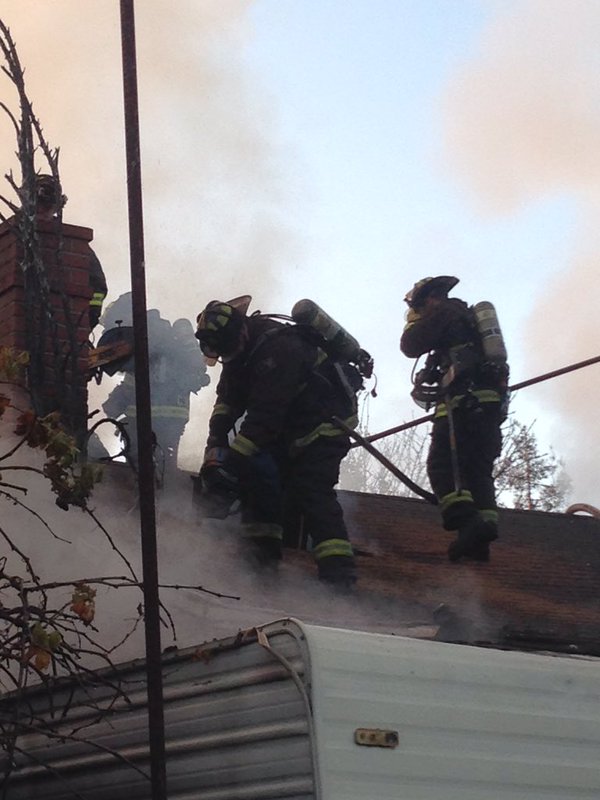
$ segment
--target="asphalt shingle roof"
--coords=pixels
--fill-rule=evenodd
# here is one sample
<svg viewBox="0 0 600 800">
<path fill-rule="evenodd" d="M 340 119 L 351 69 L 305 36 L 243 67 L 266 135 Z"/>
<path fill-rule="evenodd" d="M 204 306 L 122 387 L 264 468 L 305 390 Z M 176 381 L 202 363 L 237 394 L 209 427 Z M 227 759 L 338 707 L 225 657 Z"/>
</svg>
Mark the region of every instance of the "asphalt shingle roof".
<svg viewBox="0 0 600 800">
<path fill-rule="evenodd" d="M 442 623 L 439 636 L 448 640 L 479 640 L 509 645 L 513 642 L 591 652 L 600 652 L 600 521 L 590 516 L 500 509 L 500 539 L 491 545 L 491 561 L 485 564 L 469 562 L 449 563 L 445 549 L 454 536 L 441 528 L 437 508 L 422 500 L 351 492 L 339 492 L 351 537 L 358 551 L 361 592 L 377 592 L 422 609 L 425 614 L 432 610 L 436 619 Z"/>
</svg>

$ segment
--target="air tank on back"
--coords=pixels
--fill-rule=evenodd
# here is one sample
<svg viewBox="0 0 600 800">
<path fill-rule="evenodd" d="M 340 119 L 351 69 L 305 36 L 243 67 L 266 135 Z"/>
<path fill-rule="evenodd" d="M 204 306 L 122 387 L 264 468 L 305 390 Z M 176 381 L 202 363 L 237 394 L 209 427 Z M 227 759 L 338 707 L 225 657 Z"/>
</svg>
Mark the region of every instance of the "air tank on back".
<svg viewBox="0 0 600 800">
<path fill-rule="evenodd" d="M 494 306 L 488 301 L 482 301 L 477 303 L 473 306 L 473 310 L 477 326 L 481 339 L 482 346 L 485 358 L 490 361 L 496 363 L 505 363 L 507 359 L 507 352 L 497 316 Z"/>
<path fill-rule="evenodd" d="M 295 304 L 291 313 L 292 318 L 296 323 L 309 325 L 318 331 L 330 345 L 330 350 L 333 355 L 352 361 L 358 358 L 361 351 L 360 345 L 356 339 L 348 333 L 345 329 L 314 302 L 308 299 L 302 299 Z"/>
</svg>

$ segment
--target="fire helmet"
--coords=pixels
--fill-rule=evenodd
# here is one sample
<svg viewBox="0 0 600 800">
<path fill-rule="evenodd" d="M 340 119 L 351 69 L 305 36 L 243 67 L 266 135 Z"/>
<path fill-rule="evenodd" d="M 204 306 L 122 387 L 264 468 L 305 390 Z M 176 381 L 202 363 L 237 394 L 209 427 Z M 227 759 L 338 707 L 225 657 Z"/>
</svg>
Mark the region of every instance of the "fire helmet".
<svg viewBox="0 0 600 800">
<path fill-rule="evenodd" d="M 46 209 L 56 208 L 57 210 L 63 207 L 67 201 L 67 197 L 62 194 L 62 188 L 58 179 L 50 174 L 37 174 L 35 180 L 35 185 L 36 201 L 39 206 Z"/>
<path fill-rule="evenodd" d="M 428 296 L 434 292 L 446 295 L 460 280 L 452 276 L 438 276 L 436 277 L 426 277 L 416 282 L 412 288 L 406 295 L 404 299 L 407 304 L 412 308 L 416 308 L 422 305 Z"/>
<path fill-rule="evenodd" d="M 199 341 L 202 352 L 209 359 L 221 358 L 226 361 L 238 353 L 241 343 L 245 320 L 245 315 L 230 303 L 218 301 L 211 301 L 197 317 L 197 326 L 195 336 Z"/>
<path fill-rule="evenodd" d="M 173 334 L 179 339 L 184 340 L 189 339 L 193 339 L 194 331 L 192 324 L 188 318 L 179 318 L 172 323 Z"/>
<path fill-rule="evenodd" d="M 132 292 L 127 292 L 122 294 L 112 302 L 105 306 L 100 319 L 100 324 L 106 329 L 110 328 L 118 324 L 122 324 L 126 326 L 133 326 Z"/>
</svg>

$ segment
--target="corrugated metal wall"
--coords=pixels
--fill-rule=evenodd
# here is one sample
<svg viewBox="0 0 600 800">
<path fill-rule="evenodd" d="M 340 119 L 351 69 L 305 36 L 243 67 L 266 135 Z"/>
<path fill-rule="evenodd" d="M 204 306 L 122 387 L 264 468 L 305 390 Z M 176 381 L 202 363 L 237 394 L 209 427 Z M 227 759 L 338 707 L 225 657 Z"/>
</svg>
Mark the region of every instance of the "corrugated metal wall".
<svg viewBox="0 0 600 800">
<path fill-rule="evenodd" d="M 306 626 L 313 676 L 313 707 L 323 793 L 325 800 L 545 800 L 598 800 L 600 793 L 600 664 L 597 660 L 518 653 L 360 633 L 349 636 L 344 631 Z M 358 746 L 352 741 L 357 727 L 397 730 L 400 744 L 394 749 Z"/>
<path fill-rule="evenodd" d="M 171 658 L 165 667 L 164 689 L 168 787 L 169 800 L 256 800 L 282 798 L 289 800 L 314 800 L 309 721 L 304 699 L 288 670 L 256 642 L 235 648 L 208 644 L 199 656 L 189 653 Z M 136 770 L 148 772 L 147 717 L 143 670 L 141 666 L 122 675 L 127 701 L 118 701 L 111 713 L 98 722 L 97 707 L 109 704 L 115 693 L 103 687 L 77 692 L 74 706 L 58 732 L 66 735 L 76 727 L 78 741 L 50 742 L 39 734 L 20 738 L 17 766 L 10 781 L 7 800 L 71 800 L 74 788 L 88 800 L 136 800 L 150 797 L 149 781 Z M 273 635 L 272 643 L 302 677 L 305 663 L 297 639 L 284 632 Z M 53 694 L 54 718 L 59 717 L 68 697 L 66 688 Z M 44 707 L 43 694 L 31 702 Z M 43 762 L 51 765 L 53 773 L 41 766 Z M 83 743 L 82 739 L 93 740 L 95 746 Z"/>
</svg>

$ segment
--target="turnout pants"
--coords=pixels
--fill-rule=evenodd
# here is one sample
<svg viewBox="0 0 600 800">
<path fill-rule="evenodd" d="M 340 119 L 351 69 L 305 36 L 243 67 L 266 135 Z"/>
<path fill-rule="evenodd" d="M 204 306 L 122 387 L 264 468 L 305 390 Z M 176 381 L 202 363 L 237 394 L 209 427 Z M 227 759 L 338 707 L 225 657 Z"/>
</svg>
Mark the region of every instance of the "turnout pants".
<svg viewBox="0 0 600 800">
<path fill-rule="evenodd" d="M 473 409 L 457 407 L 453 412 L 459 473 L 460 491 L 456 490 L 453 470 L 448 417 L 444 416 L 434 420 L 427 463 L 428 474 L 432 488 L 438 499 L 445 530 L 455 530 L 461 528 L 477 515 L 494 524 L 497 520 L 497 511 L 493 473 L 494 460 L 499 456 L 502 443 L 500 402 L 486 402 Z"/>
<path fill-rule="evenodd" d="M 351 560 L 353 555 L 341 508 L 335 490 L 339 477 L 340 463 L 349 450 L 349 439 L 344 436 L 319 438 L 299 451 L 294 457 L 283 456 L 279 453 L 262 453 L 252 458 L 252 468 L 244 478 L 240 493 L 244 535 L 257 540 L 272 539 L 291 547 L 303 547 L 310 542 L 317 566 L 331 558 Z"/>
</svg>

